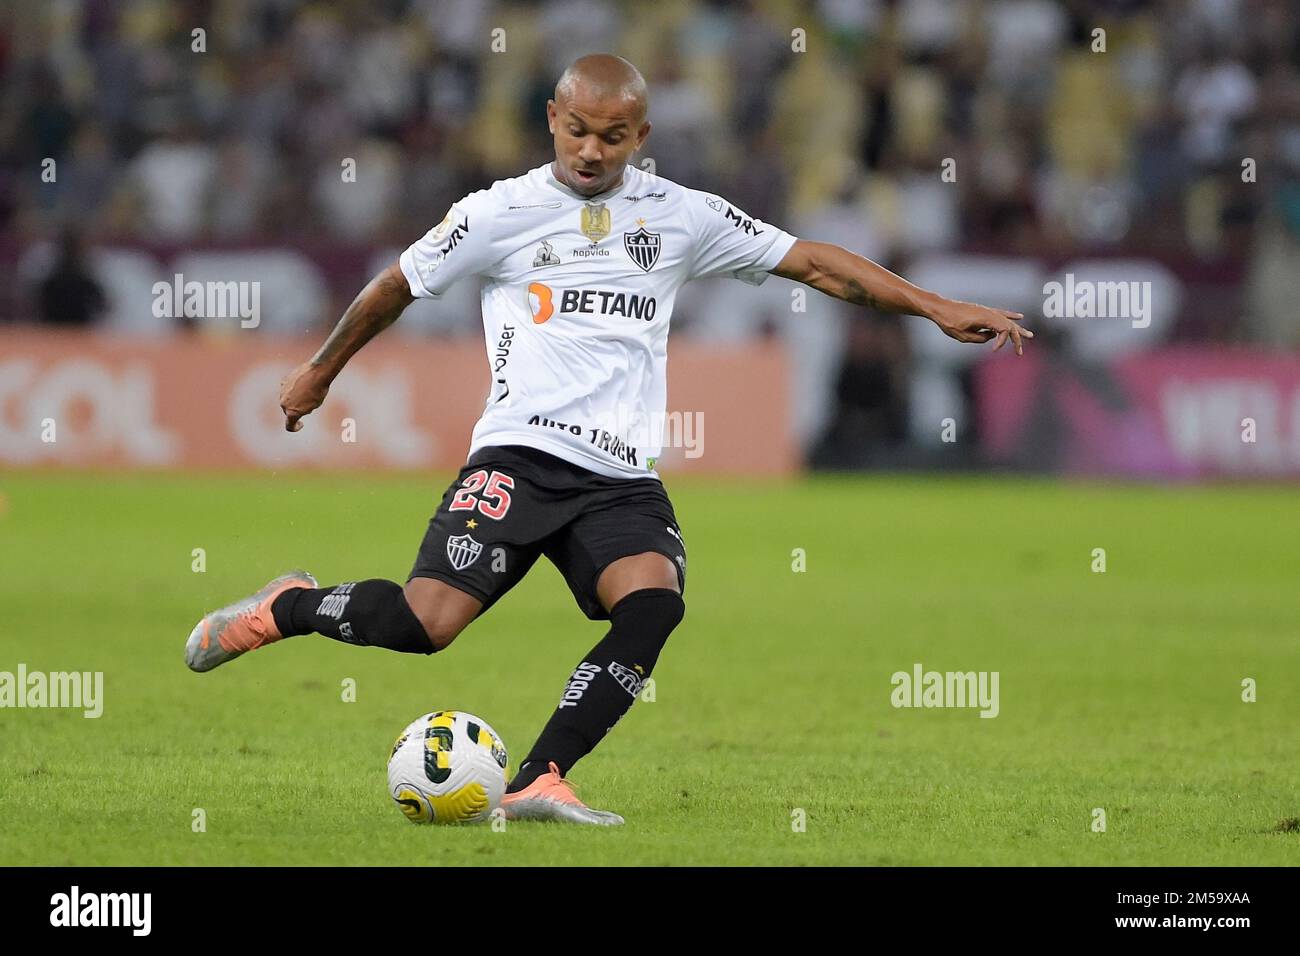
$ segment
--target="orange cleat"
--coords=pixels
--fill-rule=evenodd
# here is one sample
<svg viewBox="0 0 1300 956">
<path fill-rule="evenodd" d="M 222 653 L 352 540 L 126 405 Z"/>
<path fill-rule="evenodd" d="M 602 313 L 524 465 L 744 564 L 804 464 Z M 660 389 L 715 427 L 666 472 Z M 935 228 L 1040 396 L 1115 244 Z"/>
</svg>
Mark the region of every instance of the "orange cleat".
<svg viewBox="0 0 1300 956">
<path fill-rule="evenodd" d="M 515 793 L 507 793 L 500 804 L 508 820 L 543 820 L 595 825 L 622 825 L 625 821 L 619 814 L 588 808 L 576 795 L 573 784 L 562 777 L 556 764 L 551 762 L 547 773 L 542 774 L 527 787 Z"/>
<path fill-rule="evenodd" d="M 307 571 L 294 571 L 274 579 L 254 594 L 204 616 L 191 632 L 186 645 L 186 661 L 191 670 L 201 672 L 208 671 L 245 653 L 282 639 L 271 612 L 272 602 L 284 591 L 293 588 L 317 588 L 317 580 Z"/>
</svg>

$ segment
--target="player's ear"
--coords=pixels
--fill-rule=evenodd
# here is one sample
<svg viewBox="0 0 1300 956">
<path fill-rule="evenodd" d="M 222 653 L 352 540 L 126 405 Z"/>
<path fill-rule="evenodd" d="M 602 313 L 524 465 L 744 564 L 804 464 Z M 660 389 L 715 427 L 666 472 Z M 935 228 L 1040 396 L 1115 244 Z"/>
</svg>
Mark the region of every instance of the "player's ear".
<svg viewBox="0 0 1300 956">
<path fill-rule="evenodd" d="M 650 133 L 653 125 L 647 120 L 637 131 L 637 139 L 636 150 L 639 150 L 644 144 Z"/>
<path fill-rule="evenodd" d="M 546 110 L 549 130 L 553 135 L 555 129 L 555 121 L 557 114 L 557 107 L 554 100 L 550 98 L 547 102 Z"/>
</svg>

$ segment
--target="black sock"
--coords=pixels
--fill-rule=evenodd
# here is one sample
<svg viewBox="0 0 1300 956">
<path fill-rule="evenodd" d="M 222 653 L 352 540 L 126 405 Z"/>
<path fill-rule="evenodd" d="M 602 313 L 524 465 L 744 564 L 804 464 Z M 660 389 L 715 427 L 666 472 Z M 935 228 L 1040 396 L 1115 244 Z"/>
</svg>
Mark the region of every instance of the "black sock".
<svg viewBox="0 0 1300 956">
<path fill-rule="evenodd" d="M 684 616 L 684 603 L 679 593 L 668 589 L 643 589 L 625 596 L 610 612 L 612 628 L 576 668 L 566 685 L 562 700 L 508 787 L 507 792 L 521 791 L 547 770 L 549 762 L 555 762 L 564 776 L 575 763 L 594 748 L 632 704 L 653 667 L 669 635 Z"/>
<path fill-rule="evenodd" d="M 317 589 L 297 588 L 285 591 L 272 603 L 272 613 L 278 628 L 284 637 L 316 633 L 350 644 L 383 647 L 402 652 L 428 654 L 435 650 L 423 626 L 406 601 L 401 585 L 384 579 L 370 579 Z"/>
</svg>

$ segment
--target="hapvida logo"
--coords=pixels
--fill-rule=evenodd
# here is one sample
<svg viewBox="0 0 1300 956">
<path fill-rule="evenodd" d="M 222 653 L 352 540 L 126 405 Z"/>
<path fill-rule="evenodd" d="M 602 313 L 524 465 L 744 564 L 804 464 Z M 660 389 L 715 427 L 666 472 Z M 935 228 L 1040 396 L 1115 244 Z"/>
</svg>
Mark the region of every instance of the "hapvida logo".
<svg viewBox="0 0 1300 956">
<path fill-rule="evenodd" d="M 891 676 L 891 705 L 896 708 L 981 708 L 979 716 L 983 718 L 995 718 L 1000 711 L 999 690 L 1000 672 L 950 672 L 924 671 L 921 663 L 915 663 L 911 673 L 899 671 Z"/>
</svg>

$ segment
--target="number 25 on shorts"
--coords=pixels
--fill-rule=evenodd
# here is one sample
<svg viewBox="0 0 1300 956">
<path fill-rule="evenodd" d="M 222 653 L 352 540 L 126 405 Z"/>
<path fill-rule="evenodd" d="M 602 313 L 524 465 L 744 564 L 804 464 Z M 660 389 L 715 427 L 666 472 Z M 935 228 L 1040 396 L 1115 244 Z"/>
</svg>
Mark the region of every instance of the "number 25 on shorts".
<svg viewBox="0 0 1300 956">
<path fill-rule="evenodd" d="M 461 486 L 456 492 L 448 508 L 451 512 L 477 510 L 486 517 L 498 520 L 505 516 L 511 504 L 509 489 L 514 488 L 514 479 L 498 471 L 492 471 L 490 475 L 486 470 L 479 470 L 470 474 L 462 481 Z"/>
</svg>

